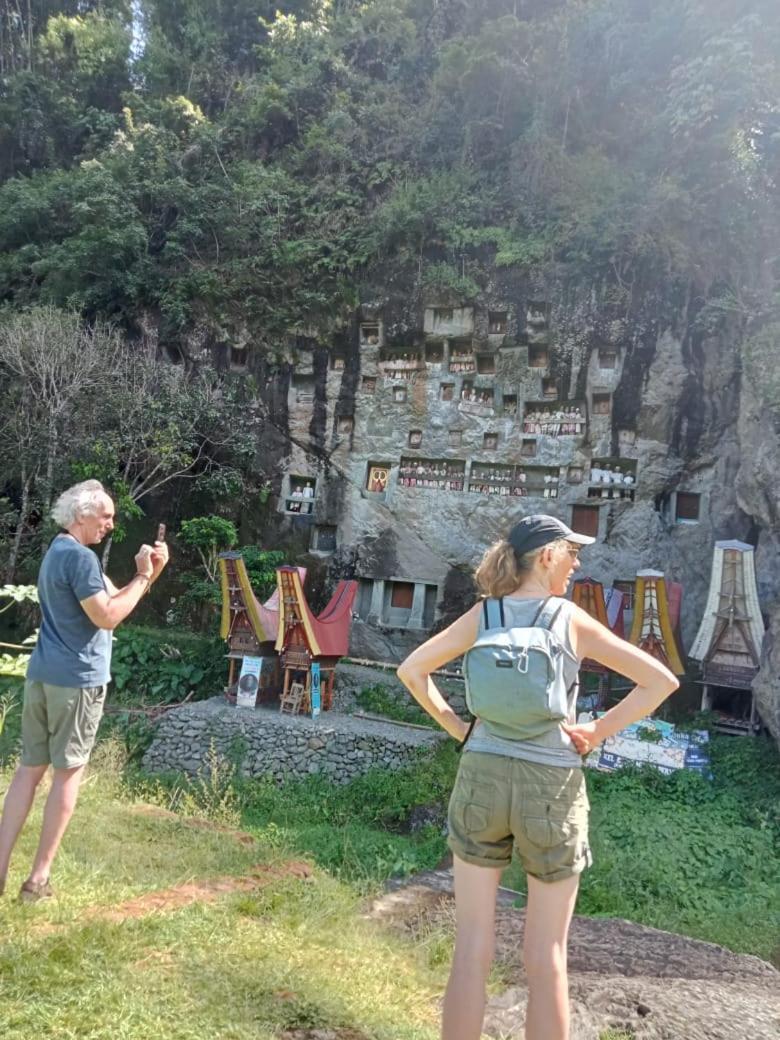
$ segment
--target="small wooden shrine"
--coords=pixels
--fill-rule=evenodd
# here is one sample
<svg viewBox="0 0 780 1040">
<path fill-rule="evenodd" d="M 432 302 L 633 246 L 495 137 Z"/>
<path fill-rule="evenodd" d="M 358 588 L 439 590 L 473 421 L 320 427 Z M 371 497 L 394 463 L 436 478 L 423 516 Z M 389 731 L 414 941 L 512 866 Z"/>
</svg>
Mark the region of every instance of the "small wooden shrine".
<svg viewBox="0 0 780 1040">
<path fill-rule="evenodd" d="M 638 571 L 636 578 L 634 616 L 629 641 L 647 652 L 663 663 L 676 675 L 683 675 L 685 671 L 677 635 L 682 597 L 682 587 L 677 583 L 667 583 L 663 573 L 655 570 Z"/>
<path fill-rule="evenodd" d="M 255 657 L 263 659 L 258 679 L 258 702 L 273 700 L 279 695 L 281 688 L 281 671 L 279 658 L 274 646 L 278 633 L 279 621 L 278 588 L 263 605 L 255 597 L 241 552 L 233 551 L 221 553 L 218 559 L 222 597 L 220 637 L 228 642 L 229 671 L 226 692 L 228 699 L 235 699 L 237 688 L 237 677 L 244 657 Z M 301 580 L 305 578 L 306 570 L 299 568 Z"/>
<path fill-rule="evenodd" d="M 587 613 L 623 639 L 623 620 L 625 603 L 623 593 L 613 588 L 605 589 L 601 583 L 591 578 L 587 577 L 575 580 L 572 589 L 572 601 Z M 581 671 L 598 677 L 598 687 L 595 693 L 593 703 L 600 708 L 604 706 L 610 689 L 612 673 L 602 663 L 589 659 L 584 659 L 581 664 Z"/>
<path fill-rule="evenodd" d="M 294 567 L 282 567 L 277 570 L 279 621 L 275 650 L 280 654 L 283 674 L 282 705 L 286 703 L 293 684 L 303 685 L 303 694 L 294 710 L 307 712 L 311 709 L 310 697 L 312 686 L 312 664 L 318 663 L 322 710 L 332 708 L 335 671 L 339 659 L 347 654 L 353 606 L 357 591 L 357 583 L 353 581 L 340 581 L 328 604 L 319 616 L 315 617 L 308 606 L 299 572 Z"/>
<path fill-rule="evenodd" d="M 702 711 L 715 708 L 716 688 L 739 692 L 750 701 L 739 715 L 718 712 L 716 727 L 722 731 L 736 733 L 755 733 L 759 727 L 752 684 L 760 666 L 761 649 L 765 630 L 760 610 L 756 584 L 754 547 L 734 539 L 715 542 L 709 593 L 703 617 L 689 655 L 701 665 Z"/>
</svg>

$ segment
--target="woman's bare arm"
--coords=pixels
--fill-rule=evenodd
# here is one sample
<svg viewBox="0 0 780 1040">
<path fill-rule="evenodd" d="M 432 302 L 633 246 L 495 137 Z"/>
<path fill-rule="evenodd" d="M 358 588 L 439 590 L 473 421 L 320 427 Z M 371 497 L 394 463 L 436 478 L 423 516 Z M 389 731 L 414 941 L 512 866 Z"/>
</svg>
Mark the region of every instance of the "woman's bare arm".
<svg viewBox="0 0 780 1040">
<path fill-rule="evenodd" d="M 610 669 L 636 682 L 634 689 L 617 705 L 596 721 L 580 726 L 564 726 L 579 751 L 583 752 L 651 713 L 680 685 L 677 677 L 659 661 L 637 647 L 620 638 L 581 609 L 575 607 L 572 619 L 572 640 L 576 654 L 580 659 L 589 658 L 600 662 Z"/>
<path fill-rule="evenodd" d="M 428 640 L 409 655 L 398 668 L 397 675 L 425 711 L 441 725 L 455 740 L 464 740 L 469 727 L 451 708 L 431 678 L 431 673 L 442 667 L 450 661 L 466 652 L 475 642 L 478 633 L 479 615 L 483 605 L 479 602 L 446 629 Z"/>
</svg>

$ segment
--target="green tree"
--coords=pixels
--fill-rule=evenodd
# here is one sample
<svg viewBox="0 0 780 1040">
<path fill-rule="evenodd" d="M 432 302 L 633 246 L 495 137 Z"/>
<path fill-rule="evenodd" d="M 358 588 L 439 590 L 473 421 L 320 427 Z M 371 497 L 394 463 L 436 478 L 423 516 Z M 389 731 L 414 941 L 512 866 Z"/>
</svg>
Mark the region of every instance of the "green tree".
<svg viewBox="0 0 780 1040">
<path fill-rule="evenodd" d="M 20 511 L 6 566 L 7 581 L 12 582 L 32 509 L 48 518 L 56 484 L 62 483 L 74 445 L 87 442 L 94 432 L 96 416 L 95 403 L 100 400 L 107 376 L 119 352 L 119 336 L 111 329 L 101 325 L 86 327 L 75 312 L 40 306 L 28 312 L 5 311 L 0 317 L 0 381 L 2 397 L 0 423 L 0 446 L 7 476 L 20 490 Z"/>
<path fill-rule="evenodd" d="M 182 522 L 178 537 L 183 544 L 195 550 L 210 582 L 216 582 L 218 570 L 217 559 L 220 552 L 233 548 L 238 543 L 238 535 L 234 524 L 230 521 L 214 515 L 189 519 Z"/>
</svg>

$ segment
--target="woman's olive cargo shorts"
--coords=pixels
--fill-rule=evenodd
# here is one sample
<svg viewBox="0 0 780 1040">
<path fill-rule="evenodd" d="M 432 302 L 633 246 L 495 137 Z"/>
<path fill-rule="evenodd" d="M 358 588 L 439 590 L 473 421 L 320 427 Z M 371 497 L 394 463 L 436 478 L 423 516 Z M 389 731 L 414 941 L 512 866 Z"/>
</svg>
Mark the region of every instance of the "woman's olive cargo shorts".
<svg viewBox="0 0 780 1040">
<path fill-rule="evenodd" d="M 502 869 L 509 865 L 515 847 L 521 865 L 527 874 L 547 883 L 562 880 L 579 873 L 592 863 L 588 839 L 588 800 L 582 770 L 542 765 L 502 755 L 468 751 L 463 754 L 449 806 L 449 846 L 457 857 L 472 865 Z"/>
</svg>

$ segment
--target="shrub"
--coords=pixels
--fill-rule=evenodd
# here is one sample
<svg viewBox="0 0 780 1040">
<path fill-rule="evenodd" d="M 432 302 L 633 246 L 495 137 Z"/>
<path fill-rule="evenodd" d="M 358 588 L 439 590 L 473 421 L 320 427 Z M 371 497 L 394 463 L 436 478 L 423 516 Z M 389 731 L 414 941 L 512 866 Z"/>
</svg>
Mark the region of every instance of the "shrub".
<svg viewBox="0 0 780 1040">
<path fill-rule="evenodd" d="M 114 689 L 112 700 L 121 702 L 144 703 L 175 703 L 184 700 L 191 692 L 194 699 L 203 699 L 220 691 L 225 682 L 224 647 L 220 639 L 180 631 L 162 630 L 137 626 L 125 626 L 115 632 L 112 662 Z"/>
<path fill-rule="evenodd" d="M 277 550 L 264 550 L 254 545 L 246 545 L 240 549 L 245 563 L 252 588 L 256 597 L 262 602 L 270 596 L 276 587 L 276 568 L 285 563 L 285 553 Z"/>
</svg>

